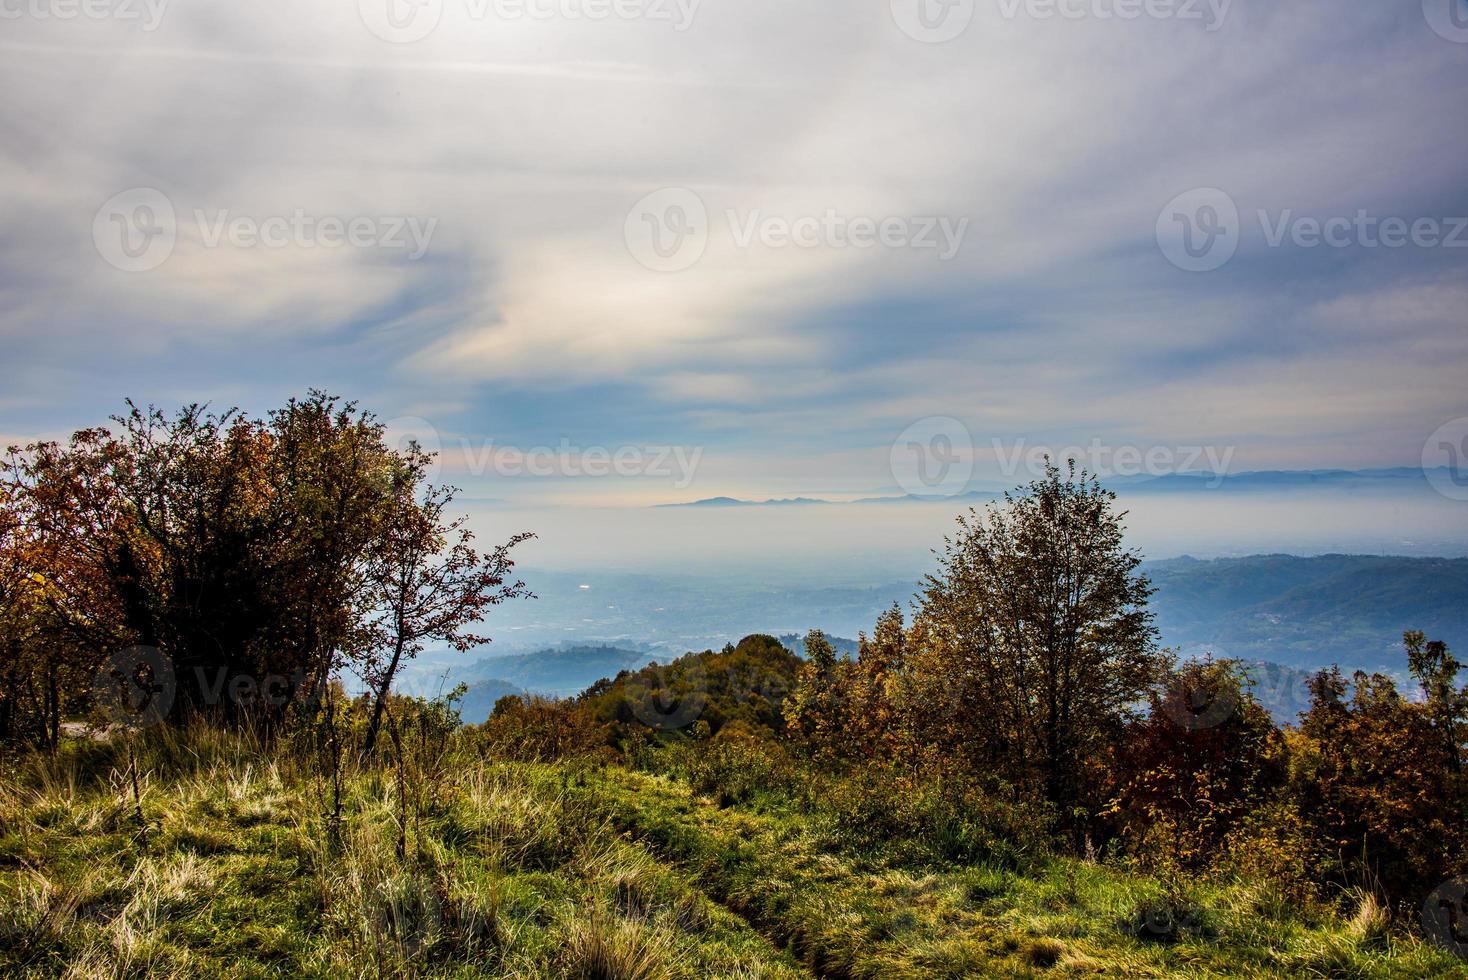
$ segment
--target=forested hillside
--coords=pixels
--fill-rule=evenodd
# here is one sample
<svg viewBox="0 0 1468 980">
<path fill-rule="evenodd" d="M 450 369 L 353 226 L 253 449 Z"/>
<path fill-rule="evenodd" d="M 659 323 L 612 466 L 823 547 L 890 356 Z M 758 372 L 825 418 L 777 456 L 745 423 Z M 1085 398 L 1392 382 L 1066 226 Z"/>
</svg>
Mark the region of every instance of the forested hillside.
<svg viewBox="0 0 1468 980">
<path fill-rule="evenodd" d="M 1468 646 L 1468 559 L 1328 555 L 1315 557 L 1273 555 L 1203 561 L 1187 558 L 1147 563 L 1146 570 L 1158 589 L 1153 604 L 1164 641 L 1187 649 L 1209 648 L 1221 656 L 1267 661 L 1307 670 L 1339 663 L 1371 670 L 1388 669 L 1399 645 L 1402 624 L 1409 623 L 1457 647 Z"/>
</svg>

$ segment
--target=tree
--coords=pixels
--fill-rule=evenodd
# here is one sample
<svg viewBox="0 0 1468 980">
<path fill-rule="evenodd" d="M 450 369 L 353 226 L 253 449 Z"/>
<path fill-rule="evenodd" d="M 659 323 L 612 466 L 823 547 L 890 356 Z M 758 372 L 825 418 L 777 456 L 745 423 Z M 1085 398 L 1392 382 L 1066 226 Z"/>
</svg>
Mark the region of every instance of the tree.
<svg viewBox="0 0 1468 980">
<path fill-rule="evenodd" d="M 362 751 L 363 758 L 373 753 L 391 688 L 403 661 L 416 657 L 428 641 L 444 642 L 460 652 L 490 640 L 472 631 L 489 608 L 508 599 L 531 595 L 522 582 L 508 580 L 514 564 L 508 552 L 533 535 L 520 533 L 483 556 L 472 547 L 473 536 L 462 518 L 448 520 L 444 513 L 455 496 L 452 488 L 430 488 L 421 502 L 414 499 L 424 471 L 421 458 L 397 475 L 394 511 L 373 548 L 367 574 L 373 628 L 369 634 L 385 641 L 386 660 L 374 652 L 366 661 L 365 677 L 374 688 L 374 701 Z"/>
<path fill-rule="evenodd" d="M 1448 716 L 1464 693 L 1455 687 L 1457 666 L 1442 643 L 1425 644 L 1421 634 L 1409 633 L 1405 637 L 1410 666 L 1428 693 L 1427 703 L 1412 703 L 1401 696 L 1390 677 L 1356 671 L 1348 683 L 1337 669 L 1320 672 L 1311 682 L 1312 707 L 1302 720 L 1299 757 L 1294 764 L 1294 795 L 1313 835 L 1319 860 L 1334 880 L 1377 887 L 1393 898 L 1413 897 L 1427 881 L 1436 881 L 1463 868 L 1468 856 L 1468 820 L 1464 814 L 1462 781 L 1457 769 L 1462 747 L 1449 732 L 1460 731 L 1461 716 Z"/>
<path fill-rule="evenodd" d="M 905 705 L 911 703 L 904 698 L 901 686 L 905 668 L 905 635 L 902 612 L 896 605 L 879 616 L 872 638 L 862 632 L 855 660 L 838 660 L 829 641 L 818 631 L 812 631 L 804 641 L 809 660 L 801 667 L 796 688 L 784 705 L 786 727 L 799 734 L 820 757 L 850 761 L 890 757 L 899 751 L 907 734 Z"/>
<path fill-rule="evenodd" d="M 1427 641 L 1422 631 L 1408 631 L 1404 635 L 1410 673 L 1419 683 L 1425 699 L 1425 710 L 1432 726 L 1437 732 L 1448 761 L 1449 771 L 1454 781 L 1458 802 L 1468 817 L 1468 786 L 1463 783 L 1462 758 L 1464 750 L 1463 739 L 1468 730 L 1468 685 L 1459 688 L 1457 679 L 1462 667 L 1442 641 Z"/>
<path fill-rule="evenodd" d="M 384 428 L 369 412 L 314 390 L 261 420 L 191 404 L 170 415 L 132 405 L 107 428 L 80 429 L 67 443 L 41 442 L 10 449 L 0 470 L 0 650 L 0 736 L 54 744 L 62 713 L 88 708 L 96 678 L 128 677 L 136 647 L 167 681 L 168 721 L 206 713 L 229 723 L 276 724 L 304 691 L 319 694 L 347 662 L 376 664 L 399 631 L 379 615 L 384 583 L 404 585 L 401 660 L 426 639 L 461 635 L 455 621 L 515 592 L 495 590 L 509 567 L 504 548 L 483 557 L 474 552 L 462 524 L 443 519 L 452 494 L 416 499 L 429 458 L 416 447 L 400 452 L 386 445 Z"/>
<path fill-rule="evenodd" d="M 272 648 L 283 652 L 273 671 L 309 678 L 309 704 L 317 703 L 331 677 L 371 641 L 364 627 L 362 612 L 368 583 L 364 571 L 366 559 L 395 515 L 394 480 L 427 462 L 416 446 L 395 451 L 386 444 L 384 429 L 372 415 L 317 390 L 303 400 L 294 399 L 268 416 L 272 443 L 270 484 L 274 485 L 280 544 L 275 561 L 289 586 L 275 590 L 276 620 L 286 630 L 272 641 Z"/>
<path fill-rule="evenodd" d="M 1121 778 L 1111 811 L 1128 840 L 1136 847 L 1167 848 L 1166 856 L 1144 851 L 1144 857 L 1162 857 L 1181 866 L 1201 867 L 1217 858 L 1229 833 L 1283 781 L 1283 750 L 1278 731 L 1267 711 L 1254 699 L 1240 665 L 1233 660 L 1190 661 L 1170 672 L 1160 687 L 1149 694 L 1149 715 L 1128 728 L 1119 768 Z"/>
<path fill-rule="evenodd" d="M 1071 462 L 1065 475 L 1053 464 L 1020 495 L 1006 494 L 1003 503 L 958 518 L 959 534 L 946 540 L 938 573 L 927 578 L 919 612 L 926 649 L 918 663 L 932 682 L 952 692 L 941 701 L 958 710 L 944 721 L 975 766 L 999 766 L 1013 782 L 1048 801 L 1080 831 L 1074 808 L 1100 802 L 1081 782 L 1085 761 L 1102 753 L 1165 669 L 1169 658 L 1157 652 L 1147 601 L 1153 588 L 1137 571 L 1141 557 L 1123 548 L 1123 515 L 1114 511 L 1115 496 Z"/>
<path fill-rule="evenodd" d="M 813 666 L 815 670 L 824 675 L 829 675 L 834 672 L 837 659 L 835 649 L 821 629 L 813 629 L 807 632 L 804 642 L 805 659 Z"/>
<path fill-rule="evenodd" d="M 3 473 L 4 537 L 4 573 L 5 663 L 0 668 L 0 714 L 5 715 L 2 736 L 45 746 L 57 745 L 62 714 L 88 707 L 92 677 L 107 652 L 126 646 L 129 604 L 136 598 L 136 527 L 122 504 L 115 475 L 122 449 L 105 429 L 88 429 L 75 432 L 68 443 L 44 442 L 8 449 Z"/>
<path fill-rule="evenodd" d="M 846 664 L 838 661 L 834 647 L 820 629 L 811 629 L 803 640 L 805 660 L 798 671 L 794 690 L 783 706 L 784 721 L 788 729 L 799 734 L 823 756 L 839 753 L 839 747 L 835 742 L 843 727 L 840 703 Z"/>
</svg>

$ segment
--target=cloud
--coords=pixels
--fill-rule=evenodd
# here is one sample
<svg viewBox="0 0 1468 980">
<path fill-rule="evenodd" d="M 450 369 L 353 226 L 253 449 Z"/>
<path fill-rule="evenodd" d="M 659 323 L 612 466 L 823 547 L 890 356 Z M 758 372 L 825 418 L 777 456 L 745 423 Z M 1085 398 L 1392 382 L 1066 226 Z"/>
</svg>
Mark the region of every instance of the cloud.
<svg viewBox="0 0 1468 980">
<path fill-rule="evenodd" d="M 445 0 L 440 27 L 415 44 L 388 44 L 368 30 L 354 3 L 169 3 L 155 31 L 117 20 L 7 20 L 0 162 L 0 336 L 20 358 L 7 429 L 84 423 L 116 395 L 267 401 L 296 384 L 330 382 L 393 416 L 432 401 L 445 428 L 537 443 L 573 433 L 602 441 L 663 435 L 726 450 L 732 474 L 842 471 L 852 484 L 882 482 L 886 441 L 923 415 L 958 415 L 978 433 L 1229 440 L 1272 460 L 1411 461 L 1411 433 L 1451 412 L 1468 359 L 1462 340 L 1463 253 L 1269 248 L 1255 213 L 1447 215 L 1468 212 L 1457 92 L 1467 78 L 1462 49 L 1431 33 L 1415 7 L 1233 4 L 1218 30 L 1182 20 L 1041 20 L 983 5 L 962 37 L 934 46 L 904 36 L 883 4 L 700 3 L 685 31 L 665 20 L 477 17 L 483 4 Z M 208 222 L 223 213 L 257 222 L 303 212 L 314 219 L 411 218 L 435 224 L 423 257 L 388 248 L 208 244 Z M 1245 219 L 1239 254 L 1221 270 L 1198 276 L 1168 266 L 1152 237 L 1162 205 L 1193 186 L 1225 189 Z M 98 206 L 136 186 L 162 190 L 178 213 L 177 245 L 157 269 L 130 274 L 107 265 L 92 238 Z M 707 210 L 707 247 L 684 271 L 648 270 L 623 237 L 630 207 L 664 186 L 692 189 Z M 959 252 L 946 262 L 932 249 L 839 245 L 822 226 L 816 245 L 740 244 L 744 228 L 834 219 L 967 221 Z M 1391 351 L 1417 358 L 1409 369 L 1384 362 Z"/>
</svg>

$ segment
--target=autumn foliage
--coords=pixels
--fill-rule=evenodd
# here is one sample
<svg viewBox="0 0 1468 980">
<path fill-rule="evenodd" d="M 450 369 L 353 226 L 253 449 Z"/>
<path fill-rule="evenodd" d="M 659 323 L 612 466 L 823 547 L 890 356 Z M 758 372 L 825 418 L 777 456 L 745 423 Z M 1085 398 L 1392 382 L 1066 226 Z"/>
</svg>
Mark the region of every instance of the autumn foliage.
<svg viewBox="0 0 1468 980">
<path fill-rule="evenodd" d="M 427 486 L 430 458 L 415 445 L 395 450 L 371 414 L 317 391 L 258 419 L 193 404 L 170 416 L 132 406 L 109 427 L 77 431 L 67 443 L 41 442 L 9 449 L 0 486 L 0 615 L 6 647 L 0 669 L 0 740 L 55 746 L 61 719 L 93 712 L 112 724 L 208 716 L 226 724 L 276 724 L 295 706 L 317 705 L 336 674 L 350 669 L 372 690 L 378 718 L 397 669 L 430 639 L 462 647 L 478 639 L 470 629 L 490 606 L 525 592 L 511 577 L 510 543 L 481 554 L 463 524 L 446 513 L 453 491 Z"/>
</svg>

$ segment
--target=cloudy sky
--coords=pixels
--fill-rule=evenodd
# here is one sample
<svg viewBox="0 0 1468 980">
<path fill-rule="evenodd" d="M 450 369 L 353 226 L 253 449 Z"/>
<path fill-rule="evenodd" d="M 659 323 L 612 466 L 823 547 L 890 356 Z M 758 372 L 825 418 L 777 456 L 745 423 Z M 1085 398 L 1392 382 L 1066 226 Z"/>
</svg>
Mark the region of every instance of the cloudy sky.
<svg viewBox="0 0 1468 980">
<path fill-rule="evenodd" d="M 443 452 L 445 472 L 485 498 L 644 503 L 729 495 L 855 494 L 909 487 L 894 465 L 910 432 L 981 482 L 1011 446 L 1210 447 L 1237 469 L 1420 466 L 1428 436 L 1468 414 L 1468 220 L 1468 32 L 1464 0 L 1233 0 L 415 0 L 0 0 L 0 334 L 5 348 L 0 437 L 15 441 L 97 422 L 129 397 L 166 406 L 199 399 L 261 411 L 314 385 L 355 398 Z M 538 447 L 557 450 L 547 468 L 534 469 Z"/>
</svg>

